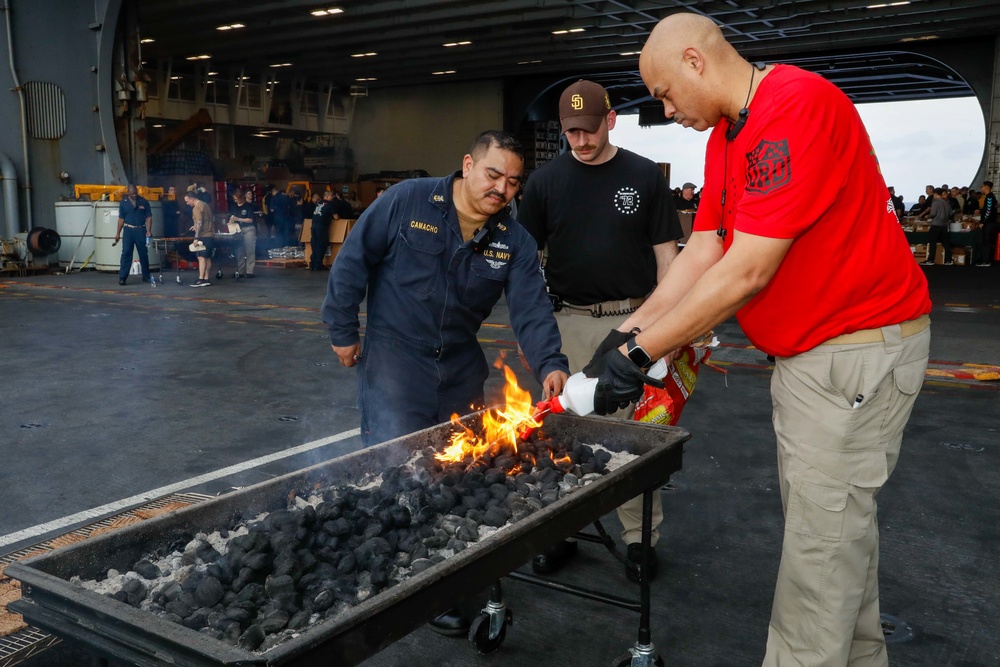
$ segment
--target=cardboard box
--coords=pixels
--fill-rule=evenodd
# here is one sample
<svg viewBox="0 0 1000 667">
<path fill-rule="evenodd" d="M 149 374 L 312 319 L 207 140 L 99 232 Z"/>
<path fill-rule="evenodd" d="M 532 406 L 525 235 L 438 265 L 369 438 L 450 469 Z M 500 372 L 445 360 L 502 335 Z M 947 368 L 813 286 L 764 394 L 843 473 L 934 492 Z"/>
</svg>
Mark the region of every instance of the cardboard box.
<svg viewBox="0 0 1000 667">
<path fill-rule="evenodd" d="M 340 250 L 346 238 L 356 221 L 352 219 L 332 220 L 329 229 L 329 240 L 330 244 L 328 253 L 324 258 L 324 266 L 330 266 Z M 305 244 L 305 259 L 307 264 L 309 263 L 312 255 L 311 233 L 311 219 L 306 219 L 299 240 Z"/>
</svg>

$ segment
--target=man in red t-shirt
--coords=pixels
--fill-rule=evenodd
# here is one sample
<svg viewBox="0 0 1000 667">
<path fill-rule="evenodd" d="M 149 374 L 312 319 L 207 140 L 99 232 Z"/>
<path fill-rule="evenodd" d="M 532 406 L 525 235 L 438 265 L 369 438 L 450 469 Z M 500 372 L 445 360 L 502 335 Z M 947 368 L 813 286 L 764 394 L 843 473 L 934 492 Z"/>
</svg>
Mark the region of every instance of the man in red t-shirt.
<svg viewBox="0 0 1000 667">
<path fill-rule="evenodd" d="M 648 365 L 734 315 L 753 344 L 776 359 L 771 388 L 785 529 L 764 665 L 888 665 L 877 600 L 878 534 L 874 496 L 891 474 L 898 456 L 903 431 L 920 388 L 928 358 L 931 306 L 925 277 L 913 259 L 865 129 L 852 103 L 838 88 L 816 75 L 787 65 L 752 65 L 737 54 L 710 18 L 677 13 L 660 22 L 642 51 L 639 70 L 651 94 L 663 103 L 666 117 L 701 131 L 714 127 L 708 142 L 703 193 L 692 235 L 656 291 L 618 330 L 642 329 L 623 346 L 606 339 L 585 371 L 600 378 L 595 395 L 596 412 L 602 413 L 640 395 Z"/>
</svg>

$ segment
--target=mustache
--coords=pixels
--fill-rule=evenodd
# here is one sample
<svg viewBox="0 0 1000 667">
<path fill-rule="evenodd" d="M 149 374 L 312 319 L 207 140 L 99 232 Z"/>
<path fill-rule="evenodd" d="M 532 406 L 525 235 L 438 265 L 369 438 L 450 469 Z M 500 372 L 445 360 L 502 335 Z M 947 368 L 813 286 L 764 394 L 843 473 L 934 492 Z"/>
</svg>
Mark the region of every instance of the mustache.
<svg viewBox="0 0 1000 667">
<path fill-rule="evenodd" d="M 502 200 L 506 200 L 506 197 L 500 192 L 495 190 L 491 190 L 484 195 L 484 198 L 494 196 L 498 197 Z"/>
<path fill-rule="evenodd" d="M 592 151 L 597 149 L 596 145 L 587 144 L 583 146 L 575 147 L 571 150 L 578 152 L 587 150 Z"/>
</svg>

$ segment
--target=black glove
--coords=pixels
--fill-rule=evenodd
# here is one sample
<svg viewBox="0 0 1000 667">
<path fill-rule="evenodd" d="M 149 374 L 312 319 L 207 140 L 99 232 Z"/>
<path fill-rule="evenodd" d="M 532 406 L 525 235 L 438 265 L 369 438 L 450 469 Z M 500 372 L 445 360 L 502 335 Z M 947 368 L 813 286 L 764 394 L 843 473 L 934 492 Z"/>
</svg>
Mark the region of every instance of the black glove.
<svg viewBox="0 0 1000 667">
<path fill-rule="evenodd" d="M 610 351 L 602 358 L 605 368 L 598 378 L 594 398 L 595 414 L 604 415 L 625 407 L 641 398 L 645 384 L 664 389 L 664 383 L 647 375 L 627 357 L 616 349 Z"/>
<path fill-rule="evenodd" d="M 606 355 L 608 351 L 618 348 L 634 338 L 636 334 L 631 332 L 623 332 L 613 329 L 600 344 L 596 350 L 590 361 L 583 369 L 584 374 L 588 377 L 600 377 L 605 370 L 606 359 Z"/>
</svg>

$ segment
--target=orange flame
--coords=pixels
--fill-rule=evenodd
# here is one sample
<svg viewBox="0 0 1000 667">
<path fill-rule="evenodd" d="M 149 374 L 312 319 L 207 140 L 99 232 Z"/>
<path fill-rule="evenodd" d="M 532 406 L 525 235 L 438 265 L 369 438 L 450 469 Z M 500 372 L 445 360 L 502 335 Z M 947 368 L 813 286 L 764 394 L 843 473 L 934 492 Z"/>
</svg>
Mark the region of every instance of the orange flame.
<svg viewBox="0 0 1000 667">
<path fill-rule="evenodd" d="M 461 430 L 452 435 L 450 445 L 434 457 L 439 461 L 457 463 L 471 456 L 472 460 L 480 459 L 487 453 L 495 455 L 506 449 L 516 456 L 518 432 L 525 426 L 537 428 L 542 425 L 533 418 L 535 408 L 529 392 L 520 388 L 514 372 L 499 359 L 495 365 L 503 369 L 506 382 L 504 389 L 505 406 L 488 409 L 482 416 L 483 432 L 482 437 L 460 423 L 458 414 L 452 415 L 451 422 Z"/>
</svg>

